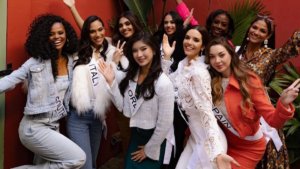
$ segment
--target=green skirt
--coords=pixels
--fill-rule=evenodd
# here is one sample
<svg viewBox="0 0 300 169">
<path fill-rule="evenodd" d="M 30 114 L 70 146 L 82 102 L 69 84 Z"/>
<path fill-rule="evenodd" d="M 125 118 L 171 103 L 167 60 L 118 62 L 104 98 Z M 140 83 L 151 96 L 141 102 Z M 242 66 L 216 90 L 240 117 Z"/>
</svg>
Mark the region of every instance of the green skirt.
<svg viewBox="0 0 300 169">
<path fill-rule="evenodd" d="M 159 161 L 153 160 L 149 158 L 144 159 L 142 162 L 136 162 L 130 159 L 132 158 L 131 153 L 132 153 L 138 150 L 138 146 L 142 146 L 146 144 L 150 139 L 154 131 L 154 129 L 149 129 L 147 130 L 134 127 L 132 128 L 131 129 L 131 136 L 129 145 L 128 150 L 126 154 L 125 161 L 125 169 L 160 169 L 163 165 L 164 154 L 166 145 L 166 140 L 161 144 L 160 155 Z"/>
</svg>

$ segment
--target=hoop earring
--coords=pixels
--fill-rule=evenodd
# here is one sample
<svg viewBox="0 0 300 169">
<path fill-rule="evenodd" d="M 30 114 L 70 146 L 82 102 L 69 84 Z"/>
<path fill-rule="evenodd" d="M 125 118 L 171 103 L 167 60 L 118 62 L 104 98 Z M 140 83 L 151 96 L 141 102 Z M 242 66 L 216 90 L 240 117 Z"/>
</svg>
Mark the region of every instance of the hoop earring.
<svg viewBox="0 0 300 169">
<path fill-rule="evenodd" d="M 267 48 L 268 48 L 268 39 L 265 39 L 264 42 L 264 47 Z"/>
</svg>

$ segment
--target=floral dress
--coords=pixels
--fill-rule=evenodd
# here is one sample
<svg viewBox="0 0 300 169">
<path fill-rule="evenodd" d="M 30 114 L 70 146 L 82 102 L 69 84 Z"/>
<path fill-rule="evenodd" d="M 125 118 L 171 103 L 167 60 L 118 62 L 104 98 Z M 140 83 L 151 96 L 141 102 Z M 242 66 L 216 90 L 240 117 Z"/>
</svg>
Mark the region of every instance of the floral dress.
<svg viewBox="0 0 300 169">
<path fill-rule="evenodd" d="M 286 61 L 290 58 L 299 55 L 300 49 L 299 51 L 300 39 L 300 31 L 296 31 L 288 41 L 280 48 L 276 49 L 272 49 L 263 47 L 256 51 L 251 59 L 247 60 L 245 56 L 240 59 L 253 71 L 261 78 L 266 87 L 271 80 L 274 74 L 275 74 L 275 70 L 277 66 Z M 280 129 L 278 132 L 282 142 L 283 146 L 278 153 L 272 140 L 271 139 L 267 145 L 267 148 L 264 156 L 260 163 L 257 165 L 257 169 L 289 169 L 289 162 L 287 148 L 285 142 L 284 132 Z"/>
</svg>

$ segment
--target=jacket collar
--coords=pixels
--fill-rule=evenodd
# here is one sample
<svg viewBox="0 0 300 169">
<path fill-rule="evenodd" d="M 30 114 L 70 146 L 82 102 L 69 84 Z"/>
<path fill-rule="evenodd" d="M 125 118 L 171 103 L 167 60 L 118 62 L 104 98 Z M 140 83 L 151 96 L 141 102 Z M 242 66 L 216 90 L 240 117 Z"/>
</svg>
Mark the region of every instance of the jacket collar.
<svg viewBox="0 0 300 169">
<path fill-rule="evenodd" d="M 238 81 L 236 79 L 232 73 L 229 78 L 229 84 L 227 84 L 239 90 L 240 88 Z"/>
</svg>

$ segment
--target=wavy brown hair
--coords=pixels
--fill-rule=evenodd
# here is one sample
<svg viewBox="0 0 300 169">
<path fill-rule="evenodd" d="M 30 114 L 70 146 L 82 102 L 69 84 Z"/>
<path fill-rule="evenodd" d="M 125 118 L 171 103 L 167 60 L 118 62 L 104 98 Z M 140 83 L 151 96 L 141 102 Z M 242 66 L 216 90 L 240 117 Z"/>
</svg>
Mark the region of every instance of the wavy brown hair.
<svg viewBox="0 0 300 169">
<path fill-rule="evenodd" d="M 238 56 L 228 42 L 225 37 L 221 37 L 211 40 L 209 43 L 206 47 L 206 55 L 205 62 L 210 64 L 210 50 L 212 46 L 219 45 L 223 46 L 227 51 L 231 57 L 231 61 L 230 65 L 231 73 L 235 78 L 238 82 L 240 89 L 241 94 L 243 99 L 242 100 L 241 105 L 242 113 L 244 118 L 252 121 L 254 119 L 249 119 L 247 116 L 247 110 L 253 110 L 253 104 L 251 100 L 250 93 L 250 89 L 252 88 L 264 90 L 263 88 L 255 86 L 250 82 L 250 78 L 258 78 L 257 76 L 246 67 L 246 65 L 241 62 Z M 211 65 L 210 70 L 212 81 L 211 80 L 213 103 L 216 105 L 220 104 L 221 101 L 223 96 L 222 79 L 223 77 L 221 73 L 217 71 L 216 71 Z"/>
</svg>

